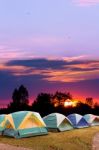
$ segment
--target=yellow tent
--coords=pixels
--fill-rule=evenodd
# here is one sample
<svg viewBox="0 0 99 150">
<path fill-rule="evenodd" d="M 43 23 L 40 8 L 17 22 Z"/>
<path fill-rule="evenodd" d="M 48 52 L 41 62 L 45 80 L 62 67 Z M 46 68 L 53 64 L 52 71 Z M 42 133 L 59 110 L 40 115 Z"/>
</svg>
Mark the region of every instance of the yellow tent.
<svg viewBox="0 0 99 150">
<path fill-rule="evenodd" d="M 1 115 L 0 116 L 0 134 L 1 136 L 5 128 L 6 117 L 7 116 L 3 114 Z"/>
<path fill-rule="evenodd" d="M 46 126 L 41 117 L 39 113 L 28 111 L 19 111 L 21 112 L 17 112 L 7 115 L 7 118 L 5 128 L 4 135 L 12 136 L 13 137 L 17 138 L 26 137 L 40 135 L 47 134 L 47 131 Z"/>
</svg>

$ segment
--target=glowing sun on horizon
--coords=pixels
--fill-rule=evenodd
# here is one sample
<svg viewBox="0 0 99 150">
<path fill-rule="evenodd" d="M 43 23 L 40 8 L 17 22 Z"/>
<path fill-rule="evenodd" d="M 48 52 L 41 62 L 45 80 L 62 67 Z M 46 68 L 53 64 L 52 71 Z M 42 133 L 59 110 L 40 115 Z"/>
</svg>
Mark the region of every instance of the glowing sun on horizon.
<svg viewBox="0 0 99 150">
<path fill-rule="evenodd" d="M 78 102 L 79 101 L 74 101 L 68 100 L 64 102 L 64 107 L 71 107 L 69 106 L 76 107 Z"/>
<path fill-rule="evenodd" d="M 67 107 L 72 106 L 72 101 L 65 101 L 64 103 L 64 107 Z"/>
</svg>

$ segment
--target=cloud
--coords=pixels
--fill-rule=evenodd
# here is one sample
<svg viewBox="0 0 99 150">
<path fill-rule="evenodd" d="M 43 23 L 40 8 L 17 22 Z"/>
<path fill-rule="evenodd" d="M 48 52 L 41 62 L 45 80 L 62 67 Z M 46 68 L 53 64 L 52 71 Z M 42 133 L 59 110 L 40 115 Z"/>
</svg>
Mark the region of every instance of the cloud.
<svg viewBox="0 0 99 150">
<path fill-rule="evenodd" d="M 70 43 L 71 37 L 70 39 L 68 35 L 66 35 L 61 37 L 59 36 L 35 36 L 23 38 L 16 39 L 18 38 L 9 39 L 2 44 L 0 44 L 0 62 L 5 61 L 17 59 L 27 59 L 36 57 L 40 57 L 55 56 L 59 56 L 61 55 L 59 54 L 64 52 L 61 47 L 62 45 L 62 47 L 67 44 Z"/>
<path fill-rule="evenodd" d="M 58 60 L 52 60 L 42 59 L 24 60 L 12 61 L 8 63 L 7 62 L 7 67 L 9 68 L 14 76 L 32 76 L 41 74 L 42 76 L 41 80 L 45 80 L 49 82 L 78 82 L 80 81 L 94 79 L 99 78 L 98 73 L 99 75 L 99 61 L 91 61 L 85 60 L 87 61 L 81 60 L 76 60 L 76 58 L 71 58 L 69 62 L 68 60 L 70 59 Z"/>
<path fill-rule="evenodd" d="M 32 68 L 28 67 L 22 66 L 8 66 L 0 64 L 0 71 L 5 71 L 11 74 L 19 73 L 22 74 L 24 72 L 30 72 L 28 71 Z"/>
<path fill-rule="evenodd" d="M 80 6 L 89 6 L 99 4 L 99 0 L 73 0 L 73 4 L 74 3 Z"/>
<path fill-rule="evenodd" d="M 76 60 L 72 58 L 71 59 L 69 59 L 73 61 L 64 60 L 62 59 L 60 60 L 55 59 L 50 60 L 46 59 L 42 59 L 22 60 L 10 61 L 9 63 L 5 63 L 0 65 L 0 100 L 2 100 L 2 105 L 9 102 L 9 99 L 11 102 L 11 99 L 12 93 L 14 89 L 22 84 L 23 84 L 28 88 L 31 99 L 32 100 L 38 93 L 43 92 L 53 92 L 57 90 L 68 91 L 75 95 L 82 95 L 82 97 L 92 96 L 95 97 L 99 97 L 98 95 L 99 77 L 99 61 L 87 60 Z"/>
<path fill-rule="evenodd" d="M 36 56 L 32 54 L 34 53 L 31 51 L 26 51 L 20 48 L 18 49 L 19 48 L 15 49 L 17 48 L 13 48 L 13 46 L 8 46 L 0 45 L 0 62 L 1 64 L 5 62 L 7 62 L 11 60 L 17 60 L 15 59 L 19 60 L 23 59 L 23 60 L 27 58 L 28 59 L 32 58 L 36 58 Z"/>
<path fill-rule="evenodd" d="M 5 62 L 12 59 L 21 58 L 22 56 L 22 55 L 21 51 L 17 49 L 13 49 L 7 46 L 0 45 L 0 62 Z"/>
<path fill-rule="evenodd" d="M 83 60 L 83 59 L 88 57 L 88 55 L 79 55 L 81 56 L 68 57 L 63 57 L 63 60 L 70 62 L 77 60 Z"/>
</svg>

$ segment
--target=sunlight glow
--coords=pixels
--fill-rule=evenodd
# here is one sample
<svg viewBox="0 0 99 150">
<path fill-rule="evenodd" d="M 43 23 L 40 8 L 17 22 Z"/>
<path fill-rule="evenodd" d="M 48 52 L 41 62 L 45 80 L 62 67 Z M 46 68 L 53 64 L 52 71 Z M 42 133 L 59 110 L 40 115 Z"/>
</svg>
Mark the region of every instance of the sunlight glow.
<svg viewBox="0 0 99 150">
<path fill-rule="evenodd" d="M 78 102 L 79 101 L 73 100 L 75 101 L 68 100 L 64 102 L 64 107 L 71 107 L 69 106 L 76 107 Z"/>
<path fill-rule="evenodd" d="M 64 102 L 64 107 L 68 107 L 73 105 L 72 104 L 73 102 L 69 100 Z"/>
</svg>

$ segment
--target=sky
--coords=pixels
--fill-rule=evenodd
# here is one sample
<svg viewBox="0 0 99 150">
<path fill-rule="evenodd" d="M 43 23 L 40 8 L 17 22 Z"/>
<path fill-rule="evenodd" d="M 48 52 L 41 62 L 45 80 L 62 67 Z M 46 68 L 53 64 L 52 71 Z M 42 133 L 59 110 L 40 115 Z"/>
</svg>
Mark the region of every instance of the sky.
<svg viewBox="0 0 99 150">
<path fill-rule="evenodd" d="M 47 92 L 55 92 L 56 90 L 63 91 L 69 91 L 73 94 L 75 98 L 82 99 L 84 100 L 87 97 L 93 97 L 97 101 L 99 100 L 99 96 L 98 92 L 99 86 L 99 25 L 99 0 L 41 0 L 4 0 L 0 0 L 0 106 L 3 106 L 7 104 L 11 101 L 11 97 L 13 90 L 23 84 L 28 88 L 30 97 L 30 101 L 31 103 L 38 93 L 46 91 Z"/>
</svg>

